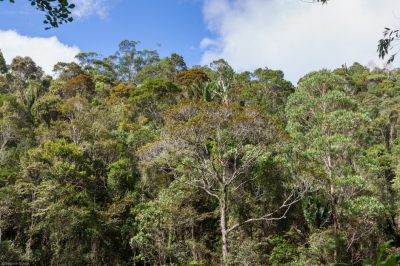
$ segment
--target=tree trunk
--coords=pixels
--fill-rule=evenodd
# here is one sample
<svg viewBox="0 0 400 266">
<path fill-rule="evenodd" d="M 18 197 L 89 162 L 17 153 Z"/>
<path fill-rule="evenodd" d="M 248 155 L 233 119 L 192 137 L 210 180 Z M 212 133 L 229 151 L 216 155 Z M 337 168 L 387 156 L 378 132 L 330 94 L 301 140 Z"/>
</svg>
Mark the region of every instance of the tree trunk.
<svg viewBox="0 0 400 266">
<path fill-rule="evenodd" d="M 338 232 L 339 228 L 339 224 L 337 210 L 336 206 L 337 204 L 335 196 L 335 191 L 333 183 L 332 185 L 331 183 L 330 187 L 331 207 L 332 211 L 333 229 L 335 245 L 333 257 L 334 257 L 334 261 L 337 262 L 338 256 L 339 244 L 340 246 Z"/>
<path fill-rule="evenodd" d="M 222 255 L 223 265 L 227 265 L 228 248 L 227 235 L 228 235 L 226 226 L 226 208 L 227 210 L 226 201 L 227 197 L 226 192 L 226 188 L 224 188 L 223 194 L 220 200 L 220 221 L 221 225 L 222 245 Z"/>
<path fill-rule="evenodd" d="M 0 245 L 2 241 L 2 233 L 1 220 L 2 216 L 0 212 Z"/>
</svg>

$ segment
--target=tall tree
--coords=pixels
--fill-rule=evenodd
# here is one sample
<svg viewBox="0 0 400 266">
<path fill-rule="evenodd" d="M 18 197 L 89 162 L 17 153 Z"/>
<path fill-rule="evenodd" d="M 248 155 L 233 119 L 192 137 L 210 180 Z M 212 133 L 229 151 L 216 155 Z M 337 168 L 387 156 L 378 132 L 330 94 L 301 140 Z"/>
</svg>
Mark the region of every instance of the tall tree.
<svg viewBox="0 0 400 266">
<path fill-rule="evenodd" d="M 360 169 L 359 159 L 363 153 L 363 148 L 360 144 L 362 140 L 361 126 L 371 121 L 366 113 L 359 111 L 357 104 L 350 96 L 350 91 L 345 85 L 345 80 L 327 70 L 317 72 L 310 73 L 302 79 L 297 90 L 289 98 L 286 110 L 288 121 L 287 129 L 291 135 L 293 152 L 301 165 L 300 168 L 308 168 L 313 179 L 315 188 L 328 196 L 329 209 L 335 246 L 332 259 L 336 261 L 341 255 L 340 231 L 343 226 L 342 219 L 347 216 L 366 214 L 367 219 L 373 219 L 383 208 L 382 204 L 374 197 L 360 192 L 365 190 L 368 183 Z M 348 250 L 354 242 L 348 242 Z"/>
<path fill-rule="evenodd" d="M 140 119 L 139 116 L 146 117 L 148 120 L 153 122 L 157 127 L 161 127 L 163 123 L 163 113 L 167 107 L 176 103 L 179 97 L 180 89 L 175 84 L 170 81 L 157 78 L 155 79 L 148 79 L 144 81 L 142 85 L 135 89 L 131 94 L 131 96 L 126 103 L 130 105 L 134 108 L 130 112 L 126 111 L 126 117 L 132 117 L 136 116 L 136 119 Z"/>
<path fill-rule="evenodd" d="M 220 60 L 215 60 L 210 63 L 210 66 L 213 71 L 214 69 L 214 75 L 213 79 L 215 79 L 221 81 L 225 83 L 230 83 L 232 79 L 235 72 L 234 72 L 233 68 L 229 65 L 227 61 L 223 59 L 218 59 Z"/>
<path fill-rule="evenodd" d="M 4 60 L 3 54 L 0 48 L 0 74 L 4 74 L 7 73 L 8 70 L 5 59 Z"/>
<path fill-rule="evenodd" d="M 257 105 L 264 109 L 267 112 L 273 114 L 279 114 L 284 119 L 284 107 L 286 103 L 288 96 L 295 90 L 291 82 L 285 80 L 283 71 L 279 70 L 274 70 L 266 68 L 257 68 L 251 75 L 253 79 L 250 84 L 241 90 L 241 97 L 243 101 L 247 104 Z M 247 82 L 249 82 L 249 76 Z"/>
<path fill-rule="evenodd" d="M 38 68 L 33 60 L 29 57 L 22 57 L 18 56 L 14 58 L 13 58 L 12 62 L 10 67 L 11 67 L 12 74 L 25 84 L 30 79 L 36 79 L 36 78 L 40 79 L 42 77 L 36 77 L 36 75 Z"/>
<path fill-rule="evenodd" d="M 220 222 L 220 232 L 222 239 L 222 260 L 225 266 L 228 262 L 228 255 L 229 247 L 228 236 L 234 230 L 244 225 L 259 221 L 269 221 L 283 219 L 288 211 L 291 205 L 300 199 L 303 192 L 301 189 L 296 192 L 288 187 L 281 204 L 270 209 L 266 208 L 258 217 L 252 217 L 239 222 L 229 218 L 229 212 L 235 203 L 232 197 L 238 194 L 242 186 L 255 180 L 257 176 L 250 175 L 249 170 L 254 163 L 269 157 L 271 152 L 275 150 L 287 141 L 286 133 L 275 119 L 267 116 L 255 108 L 243 108 L 233 105 L 221 105 L 207 102 L 199 103 L 188 102 L 177 106 L 171 109 L 166 116 L 166 123 L 159 140 L 141 148 L 138 153 L 141 160 L 144 173 L 151 169 L 157 169 L 171 175 L 175 180 L 192 187 L 202 190 L 218 202 Z M 296 179 L 291 181 L 296 184 Z"/>
<path fill-rule="evenodd" d="M 115 54 L 119 60 L 119 72 L 122 78 L 123 79 L 128 82 L 134 82 L 137 74 L 144 66 L 148 64 L 153 65 L 159 61 L 159 56 L 157 51 L 153 50 L 148 50 L 138 51 L 135 46 L 141 42 L 130 40 L 123 40 L 119 45 L 119 51 Z"/>
</svg>

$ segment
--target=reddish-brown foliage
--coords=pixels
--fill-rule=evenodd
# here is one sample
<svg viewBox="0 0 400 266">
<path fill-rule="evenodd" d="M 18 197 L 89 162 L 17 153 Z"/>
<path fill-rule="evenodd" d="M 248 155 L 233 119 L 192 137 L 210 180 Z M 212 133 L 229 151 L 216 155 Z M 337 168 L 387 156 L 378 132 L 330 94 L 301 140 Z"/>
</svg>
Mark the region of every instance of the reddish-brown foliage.
<svg viewBox="0 0 400 266">
<path fill-rule="evenodd" d="M 83 74 L 79 74 L 67 82 L 67 83 L 64 88 L 63 92 L 65 97 L 67 97 L 67 98 L 76 96 L 77 93 L 79 93 L 84 97 L 93 92 L 94 85 L 92 80 L 90 76 Z"/>
<path fill-rule="evenodd" d="M 110 93 L 110 100 L 113 101 L 118 101 L 120 100 L 127 99 L 135 88 L 136 87 L 132 84 L 125 84 L 121 83 L 116 86 L 111 88 Z"/>
<path fill-rule="evenodd" d="M 184 70 L 180 72 L 176 75 L 176 83 L 183 86 L 188 86 L 197 82 L 202 82 L 207 81 L 210 79 L 209 78 L 204 70 L 199 68 L 191 68 L 193 69 Z"/>
</svg>

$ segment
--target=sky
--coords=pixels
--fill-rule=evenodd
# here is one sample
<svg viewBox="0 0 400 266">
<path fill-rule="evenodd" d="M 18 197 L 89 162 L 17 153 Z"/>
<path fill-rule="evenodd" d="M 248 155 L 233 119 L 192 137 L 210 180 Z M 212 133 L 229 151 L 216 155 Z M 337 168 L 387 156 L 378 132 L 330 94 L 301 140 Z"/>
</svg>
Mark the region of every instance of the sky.
<svg viewBox="0 0 400 266">
<path fill-rule="evenodd" d="M 48 74 L 52 74 L 52 67 L 58 62 L 72 62 L 78 52 L 95 52 L 105 57 L 116 52 L 121 41 L 126 40 L 140 41 L 137 49 L 157 50 L 162 58 L 173 53 L 181 54 L 189 67 L 196 65 L 207 65 L 214 60 L 223 58 L 238 72 L 260 68 L 281 69 L 285 74 L 285 78 L 296 84 L 299 79 L 307 73 L 325 68 L 332 69 L 338 68 L 345 64 L 350 67 L 355 61 L 367 66 L 376 65 L 383 68 L 384 61 L 379 59 L 376 52 L 378 40 L 382 38 L 384 27 L 394 28 L 400 25 L 400 6 L 397 0 L 330 0 L 328 5 L 309 3 L 305 0 L 68 0 L 76 5 L 72 14 L 74 21 L 54 29 L 45 30 L 44 13 L 31 7 L 28 0 L 16 0 L 13 5 L 6 0 L 0 3 L 0 47 L 8 65 L 15 56 L 29 56 Z M 391 67 L 400 67 L 400 58 L 395 61 Z"/>
</svg>

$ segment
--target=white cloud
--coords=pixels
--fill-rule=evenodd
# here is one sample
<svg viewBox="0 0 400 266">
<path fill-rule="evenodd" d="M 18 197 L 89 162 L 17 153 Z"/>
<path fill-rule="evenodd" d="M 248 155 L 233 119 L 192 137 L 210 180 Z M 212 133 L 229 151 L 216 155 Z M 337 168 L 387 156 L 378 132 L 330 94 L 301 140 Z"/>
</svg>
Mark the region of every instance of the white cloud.
<svg viewBox="0 0 400 266">
<path fill-rule="evenodd" d="M 213 60 L 223 58 L 231 64 L 237 71 L 250 70 L 260 67 L 283 70 L 286 78 L 295 83 L 306 73 L 324 68 L 335 69 L 346 63 L 350 66 L 354 61 L 366 65 L 371 60 L 375 60 L 380 66 L 384 62 L 379 60 L 376 51 L 377 41 L 381 38 L 384 27 L 393 27 L 400 22 L 396 17 L 400 17 L 400 9 L 397 0 L 331 0 L 328 5 L 306 3 L 300 0 L 204 0 L 203 14 L 208 27 L 217 37 L 213 40 L 205 37 L 200 46 L 205 49 L 202 59 L 202 64 L 207 64 Z M 399 66 L 399 57 L 393 66 Z"/>
<path fill-rule="evenodd" d="M 201 41 L 200 45 L 200 49 L 204 49 L 209 48 L 213 46 L 218 46 L 218 42 L 209 38 L 205 38 Z"/>
<path fill-rule="evenodd" d="M 110 1 L 102 0 L 74 0 L 70 2 L 76 5 L 74 9 L 72 9 L 72 16 L 75 18 L 85 18 L 89 17 L 93 15 L 96 15 L 102 18 L 107 18 L 108 14 L 109 7 L 107 3 Z"/>
<path fill-rule="evenodd" d="M 7 64 L 11 64 L 12 59 L 17 56 L 23 56 L 21 57 L 29 56 L 35 61 L 37 65 L 42 67 L 46 74 L 52 74 L 53 66 L 58 62 L 70 62 L 75 60 L 74 56 L 81 51 L 76 46 L 70 47 L 62 43 L 55 37 L 46 38 L 23 36 L 12 30 L 4 31 L 0 31 L 0 49 L 1 49 Z"/>
</svg>

